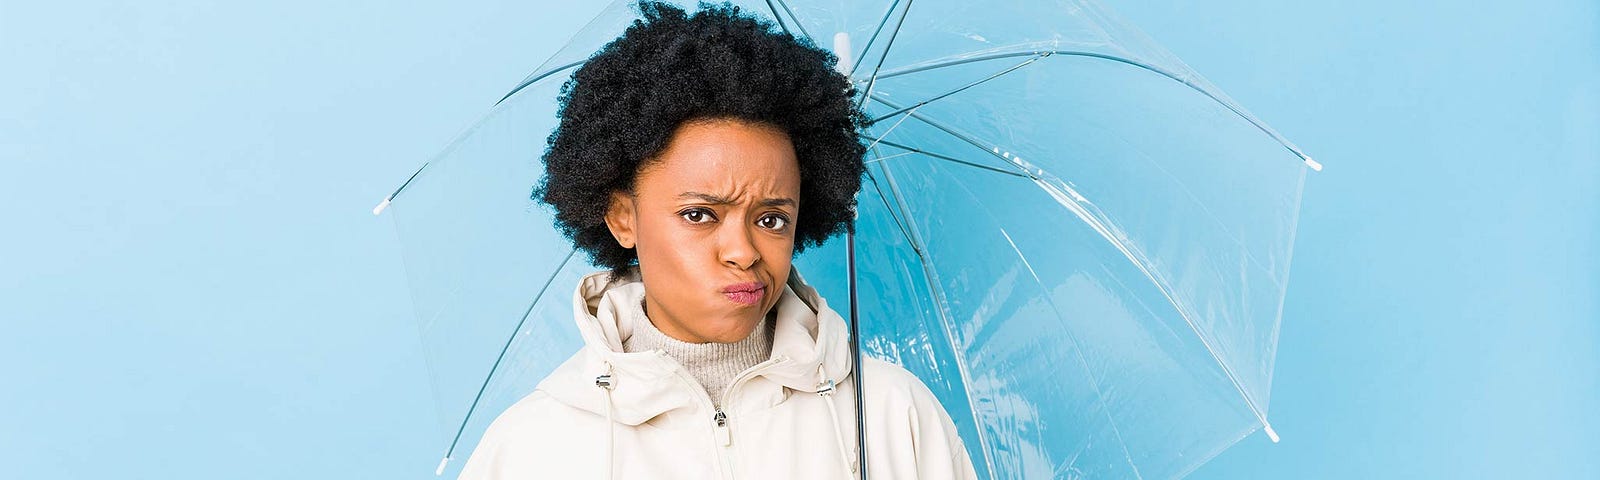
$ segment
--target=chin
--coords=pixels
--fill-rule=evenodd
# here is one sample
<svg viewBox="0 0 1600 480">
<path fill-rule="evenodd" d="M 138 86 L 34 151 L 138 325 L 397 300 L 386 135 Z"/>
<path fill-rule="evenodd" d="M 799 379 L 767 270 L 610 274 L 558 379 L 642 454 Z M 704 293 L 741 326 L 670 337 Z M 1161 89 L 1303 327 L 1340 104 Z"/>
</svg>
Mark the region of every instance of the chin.
<svg viewBox="0 0 1600 480">
<path fill-rule="evenodd" d="M 729 330 L 725 330 L 709 334 L 701 337 L 717 343 L 735 343 L 743 340 L 749 337 L 753 333 L 755 328 L 760 324 L 759 319 L 765 317 L 758 317 L 757 321 L 753 322 L 745 322 L 741 320 L 741 324 Z"/>
</svg>

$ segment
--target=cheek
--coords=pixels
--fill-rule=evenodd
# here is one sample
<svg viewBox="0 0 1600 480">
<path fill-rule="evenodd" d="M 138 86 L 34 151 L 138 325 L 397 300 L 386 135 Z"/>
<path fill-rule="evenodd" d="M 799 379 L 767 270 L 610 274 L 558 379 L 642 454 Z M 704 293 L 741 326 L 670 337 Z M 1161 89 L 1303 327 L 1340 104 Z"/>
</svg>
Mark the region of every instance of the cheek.
<svg viewBox="0 0 1600 480">
<path fill-rule="evenodd" d="M 792 237 L 788 238 L 780 238 L 775 237 L 764 240 L 760 246 L 763 257 L 768 263 L 775 265 L 787 265 L 791 260 L 793 253 L 793 247 L 794 243 Z"/>
<path fill-rule="evenodd" d="M 763 261 L 766 265 L 766 270 L 771 274 L 773 282 L 784 282 L 793 259 L 793 239 L 780 239 L 774 238 L 762 245 L 761 250 Z"/>
<path fill-rule="evenodd" d="M 713 244 L 705 239 L 707 231 L 693 228 L 684 222 L 678 221 L 670 215 L 661 215 L 666 219 L 641 219 L 640 241 L 637 250 L 641 262 L 650 261 L 666 264 L 686 265 L 694 262 L 697 258 L 712 254 L 708 249 Z"/>
</svg>

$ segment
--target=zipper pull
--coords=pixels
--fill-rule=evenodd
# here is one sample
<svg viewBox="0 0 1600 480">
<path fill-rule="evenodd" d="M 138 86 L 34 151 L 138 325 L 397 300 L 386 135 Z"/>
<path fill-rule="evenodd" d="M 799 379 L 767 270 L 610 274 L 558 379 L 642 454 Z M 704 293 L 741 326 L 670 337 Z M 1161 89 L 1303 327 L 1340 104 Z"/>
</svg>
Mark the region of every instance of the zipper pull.
<svg viewBox="0 0 1600 480">
<path fill-rule="evenodd" d="M 713 418 L 718 440 L 722 446 L 727 446 L 731 445 L 731 433 L 727 425 L 727 418 L 724 412 L 718 408 Z"/>
</svg>

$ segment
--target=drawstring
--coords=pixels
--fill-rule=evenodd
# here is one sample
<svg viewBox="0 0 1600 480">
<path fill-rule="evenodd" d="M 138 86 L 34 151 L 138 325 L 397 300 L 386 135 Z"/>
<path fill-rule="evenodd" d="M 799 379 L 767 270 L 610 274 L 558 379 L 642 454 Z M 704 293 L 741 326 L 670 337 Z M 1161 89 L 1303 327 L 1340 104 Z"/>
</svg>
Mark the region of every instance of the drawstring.
<svg viewBox="0 0 1600 480">
<path fill-rule="evenodd" d="M 604 373 L 596 378 L 596 385 L 604 392 L 605 400 L 607 428 L 607 458 L 605 467 L 607 479 L 615 479 L 613 464 L 614 460 L 615 426 L 613 416 L 613 409 L 611 393 L 614 385 L 611 374 L 613 366 L 608 362 L 603 362 L 605 367 Z"/>
<path fill-rule="evenodd" d="M 828 379 L 823 367 L 819 365 L 818 371 L 819 375 L 818 394 L 824 398 L 824 402 L 828 408 L 841 460 L 846 472 L 846 478 L 854 478 L 856 469 L 852 466 L 843 435 L 839 425 L 839 417 L 831 395 L 835 391 L 836 384 L 834 380 Z"/>
</svg>

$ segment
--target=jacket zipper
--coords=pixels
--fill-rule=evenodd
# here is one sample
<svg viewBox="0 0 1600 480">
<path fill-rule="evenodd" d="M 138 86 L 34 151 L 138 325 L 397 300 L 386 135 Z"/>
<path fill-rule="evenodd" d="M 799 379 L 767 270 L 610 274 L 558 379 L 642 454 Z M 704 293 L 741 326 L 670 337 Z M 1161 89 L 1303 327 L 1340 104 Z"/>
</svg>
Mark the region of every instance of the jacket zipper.
<svg viewBox="0 0 1600 480">
<path fill-rule="evenodd" d="M 713 417 L 713 421 L 716 428 L 717 436 L 720 445 L 725 447 L 731 446 L 731 433 L 727 427 L 726 414 L 719 408 L 717 408 Z"/>
<path fill-rule="evenodd" d="M 727 416 L 717 404 L 713 403 L 710 396 L 698 382 L 683 369 L 679 368 L 675 372 L 680 379 L 684 381 L 694 390 L 700 393 L 699 398 L 714 411 L 712 422 L 712 427 L 719 446 L 718 456 L 722 467 L 722 478 L 729 479 L 734 479 L 731 455 L 731 430 L 728 425 Z M 732 382 L 722 396 L 724 405 L 741 384 L 770 365 L 783 361 L 783 358 L 772 358 L 749 368 Z M 657 350 L 658 355 L 669 358 L 665 351 Z"/>
</svg>

